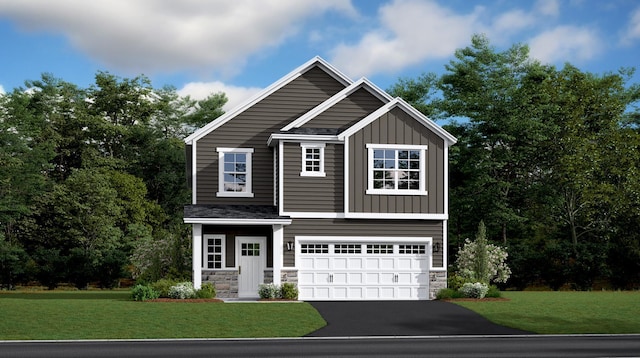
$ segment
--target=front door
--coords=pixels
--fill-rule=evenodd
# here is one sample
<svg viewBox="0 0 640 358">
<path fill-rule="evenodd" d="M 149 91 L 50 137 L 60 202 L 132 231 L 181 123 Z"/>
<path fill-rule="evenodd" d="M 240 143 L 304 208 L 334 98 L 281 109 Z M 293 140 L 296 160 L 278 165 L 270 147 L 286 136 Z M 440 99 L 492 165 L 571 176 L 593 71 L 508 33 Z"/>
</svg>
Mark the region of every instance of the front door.
<svg viewBox="0 0 640 358">
<path fill-rule="evenodd" d="M 249 298 L 258 297 L 258 286 L 264 282 L 264 271 L 266 267 L 266 237 L 237 237 L 238 269 L 238 296 L 242 298 Z"/>
</svg>

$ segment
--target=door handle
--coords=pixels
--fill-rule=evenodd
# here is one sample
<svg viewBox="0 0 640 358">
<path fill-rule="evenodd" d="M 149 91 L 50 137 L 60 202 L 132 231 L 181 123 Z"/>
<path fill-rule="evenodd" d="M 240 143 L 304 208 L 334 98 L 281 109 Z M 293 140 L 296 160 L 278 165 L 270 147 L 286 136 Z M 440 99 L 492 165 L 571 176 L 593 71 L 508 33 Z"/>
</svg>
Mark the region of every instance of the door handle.
<svg viewBox="0 0 640 358">
<path fill-rule="evenodd" d="M 241 275 L 241 266 L 239 266 L 239 270 L 238 274 Z"/>
</svg>

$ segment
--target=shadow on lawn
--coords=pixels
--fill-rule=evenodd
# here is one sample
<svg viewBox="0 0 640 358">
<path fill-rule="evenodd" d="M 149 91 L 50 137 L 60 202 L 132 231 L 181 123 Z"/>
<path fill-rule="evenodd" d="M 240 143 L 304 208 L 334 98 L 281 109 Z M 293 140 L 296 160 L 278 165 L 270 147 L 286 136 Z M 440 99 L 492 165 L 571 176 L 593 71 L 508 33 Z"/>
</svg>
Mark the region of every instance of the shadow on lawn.
<svg viewBox="0 0 640 358">
<path fill-rule="evenodd" d="M 130 291 L 35 291 L 33 292 L 0 292 L 0 298 L 34 300 L 113 300 L 130 300 Z"/>
</svg>

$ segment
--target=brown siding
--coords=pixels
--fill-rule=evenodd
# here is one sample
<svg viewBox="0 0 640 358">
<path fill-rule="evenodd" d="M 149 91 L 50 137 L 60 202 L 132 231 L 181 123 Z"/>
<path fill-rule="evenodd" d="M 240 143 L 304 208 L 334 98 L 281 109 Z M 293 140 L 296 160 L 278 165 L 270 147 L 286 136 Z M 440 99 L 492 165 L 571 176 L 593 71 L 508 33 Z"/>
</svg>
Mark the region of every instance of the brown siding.
<svg viewBox="0 0 640 358">
<path fill-rule="evenodd" d="M 284 210 L 288 212 L 343 212 L 344 202 L 343 194 L 344 190 L 343 163 L 344 147 L 340 144 L 326 144 L 324 151 L 325 159 L 325 177 L 306 177 L 300 175 L 302 163 L 302 150 L 299 143 L 284 143 L 284 180 L 283 184 L 284 196 Z"/>
<path fill-rule="evenodd" d="M 277 132 L 284 126 L 344 88 L 345 87 L 321 69 L 315 67 L 253 106 L 202 138 L 197 143 L 197 204 L 243 204 L 272 205 L 274 193 L 273 153 L 271 148 L 267 147 L 267 141 L 271 133 Z M 217 147 L 233 147 L 254 148 L 252 159 L 252 190 L 255 198 L 215 197 L 218 190 L 218 158 Z"/>
<path fill-rule="evenodd" d="M 285 243 L 294 240 L 295 236 L 360 236 L 383 237 L 433 237 L 433 244 L 438 243 L 443 247 L 443 225 L 441 221 L 401 220 L 376 220 L 336 219 L 296 219 L 292 224 L 284 227 L 284 239 Z M 284 267 L 295 267 L 295 258 L 294 251 L 284 251 Z M 443 267 L 443 250 L 441 249 L 439 253 L 434 253 L 433 262 L 433 267 Z"/>
<path fill-rule="evenodd" d="M 186 145 L 185 148 L 185 152 L 186 172 L 187 186 L 190 190 L 192 186 L 192 168 L 193 163 L 192 158 L 192 146 L 190 145 Z"/>
<path fill-rule="evenodd" d="M 350 167 L 349 200 L 349 211 L 359 213 L 365 212 L 380 213 L 422 213 L 439 214 L 444 213 L 444 140 L 400 109 L 396 108 L 368 125 L 351 137 L 349 144 Z M 428 195 L 424 196 L 398 195 L 374 195 L 366 194 L 368 176 L 367 143 L 380 144 L 399 144 L 428 145 L 426 164 L 426 187 Z"/>
<path fill-rule="evenodd" d="M 302 127 L 313 128 L 337 128 L 346 129 L 384 105 L 385 104 L 367 90 L 361 88 L 322 113 L 307 123 Z"/>
</svg>

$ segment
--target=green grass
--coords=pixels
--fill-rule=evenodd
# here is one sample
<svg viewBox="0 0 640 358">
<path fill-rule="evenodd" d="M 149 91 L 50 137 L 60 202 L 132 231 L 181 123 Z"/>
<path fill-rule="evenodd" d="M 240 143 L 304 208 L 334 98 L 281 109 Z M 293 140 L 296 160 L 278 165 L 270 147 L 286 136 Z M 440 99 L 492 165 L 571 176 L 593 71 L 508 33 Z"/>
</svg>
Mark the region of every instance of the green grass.
<svg viewBox="0 0 640 358">
<path fill-rule="evenodd" d="M 0 340 L 55 340 L 78 339 L 130 339 L 153 338 L 207 338 L 264 337 L 295 337 L 302 336 L 323 327 L 326 323 L 314 308 L 306 303 L 189 303 L 167 302 L 137 302 L 129 300 L 129 291 L 39 291 L 35 292 L 12 292 L 0 293 Z"/>
<path fill-rule="evenodd" d="M 536 333 L 547 334 L 611 334 L 640 333 L 640 292 L 561 292 L 503 292 L 503 296 L 510 301 L 456 301 L 455 303 L 475 311 L 495 323 Z"/>
</svg>

